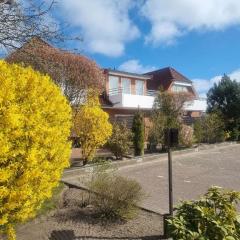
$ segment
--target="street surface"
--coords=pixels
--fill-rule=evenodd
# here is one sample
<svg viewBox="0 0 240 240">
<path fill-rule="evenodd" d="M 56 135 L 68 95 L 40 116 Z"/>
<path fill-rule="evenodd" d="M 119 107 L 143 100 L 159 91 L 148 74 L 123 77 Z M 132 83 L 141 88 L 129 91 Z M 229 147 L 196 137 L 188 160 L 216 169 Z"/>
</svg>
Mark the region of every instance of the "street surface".
<svg viewBox="0 0 240 240">
<path fill-rule="evenodd" d="M 214 186 L 220 186 L 224 188 L 238 190 L 240 191 L 240 145 L 233 145 L 231 146 L 214 148 L 198 152 L 185 154 L 181 156 L 173 156 L 173 185 L 174 203 L 177 204 L 181 200 L 187 200 L 199 198 L 199 195 L 204 194 L 209 187 Z M 168 177 L 167 158 L 157 161 L 140 163 L 132 166 L 125 166 L 119 169 L 119 173 L 124 176 L 130 177 L 137 180 L 142 186 L 147 196 L 141 205 L 146 208 L 152 210 L 162 213 L 168 213 Z"/>
</svg>

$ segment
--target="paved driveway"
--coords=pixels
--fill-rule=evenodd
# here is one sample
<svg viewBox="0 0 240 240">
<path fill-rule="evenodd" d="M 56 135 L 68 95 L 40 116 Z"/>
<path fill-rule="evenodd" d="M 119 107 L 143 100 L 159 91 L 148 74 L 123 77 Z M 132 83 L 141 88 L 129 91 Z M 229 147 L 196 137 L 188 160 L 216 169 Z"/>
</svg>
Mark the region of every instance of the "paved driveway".
<svg viewBox="0 0 240 240">
<path fill-rule="evenodd" d="M 206 192 L 209 187 L 215 185 L 230 189 L 239 190 L 240 192 L 240 145 L 232 145 L 232 146 L 213 148 L 212 149 L 199 152 L 186 154 L 182 156 L 173 157 L 173 182 L 174 202 L 175 204 L 182 200 L 193 199 Z M 125 167 L 119 169 L 120 174 L 133 178 L 140 182 L 148 196 L 142 204 L 143 207 L 162 213 L 168 212 L 168 193 L 167 160 L 164 160 L 151 162 Z"/>
</svg>

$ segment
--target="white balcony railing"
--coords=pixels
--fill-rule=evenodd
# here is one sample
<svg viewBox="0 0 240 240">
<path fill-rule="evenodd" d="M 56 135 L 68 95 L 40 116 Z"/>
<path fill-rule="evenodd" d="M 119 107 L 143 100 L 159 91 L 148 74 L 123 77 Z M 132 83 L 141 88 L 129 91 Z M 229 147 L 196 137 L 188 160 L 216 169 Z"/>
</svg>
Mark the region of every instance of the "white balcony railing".
<svg viewBox="0 0 240 240">
<path fill-rule="evenodd" d="M 154 101 L 154 99 L 155 91 L 149 91 L 145 92 L 145 95 L 136 94 L 132 94 L 130 93 L 130 89 L 118 88 L 114 88 L 116 89 L 110 89 L 108 94 L 109 100 L 113 103 L 114 107 L 123 108 L 134 108 L 147 109 L 151 109 L 153 105 Z"/>
<path fill-rule="evenodd" d="M 129 88 L 118 87 L 120 88 L 115 88 L 109 89 L 108 94 L 109 96 L 114 95 L 121 94 L 119 93 L 123 94 L 121 93 L 125 94 L 138 95 L 138 94 L 131 94 L 131 89 Z M 156 92 L 155 90 L 147 90 L 144 95 L 145 96 L 155 96 Z M 142 95 L 144 94 L 139 94 L 141 95 Z"/>
<path fill-rule="evenodd" d="M 184 108 L 187 111 L 199 111 L 206 112 L 207 106 L 207 100 L 203 98 L 198 98 L 200 99 L 196 99 L 192 101 L 190 101 L 185 103 Z"/>
<path fill-rule="evenodd" d="M 153 90 L 149 90 L 145 92 L 145 95 L 132 94 L 130 93 L 130 89 L 118 88 L 113 88 L 115 89 L 110 89 L 108 93 L 109 100 L 113 103 L 114 107 L 121 108 L 133 108 L 148 109 L 152 109 L 154 102 L 156 93 L 157 92 Z M 185 103 L 184 108 L 186 111 L 199 111 L 206 112 L 207 107 L 207 103 L 206 99 L 201 98 L 190 101 L 189 101 Z"/>
</svg>

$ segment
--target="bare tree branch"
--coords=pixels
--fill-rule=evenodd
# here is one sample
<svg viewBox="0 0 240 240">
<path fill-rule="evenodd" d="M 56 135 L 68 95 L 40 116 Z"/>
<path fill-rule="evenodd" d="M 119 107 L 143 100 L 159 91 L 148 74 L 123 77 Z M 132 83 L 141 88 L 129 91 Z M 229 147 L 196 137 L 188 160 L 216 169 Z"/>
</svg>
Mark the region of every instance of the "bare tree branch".
<svg viewBox="0 0 240 240">
<path fill-rule="evenodd" d="M 53 0 L 48 4 L 44 1 L 38 1 L 30 0 L 26 1 L 26 7 L 22 2 L 11 0 L 0 0 L 0 48 L 9 51 L 18 48 L 31 39 L 31 38 L 36 36 L 48 41 L 56 43 L 62 42 L 66 40 L 71 40 L 77 39 L 69 37 L 68 39 L 64 33 L 65 28 L 59 25 L 55 20 L 51 18 L 49 14 L 52 9 L 56 3 L 55 0 Z"/>
</svg>

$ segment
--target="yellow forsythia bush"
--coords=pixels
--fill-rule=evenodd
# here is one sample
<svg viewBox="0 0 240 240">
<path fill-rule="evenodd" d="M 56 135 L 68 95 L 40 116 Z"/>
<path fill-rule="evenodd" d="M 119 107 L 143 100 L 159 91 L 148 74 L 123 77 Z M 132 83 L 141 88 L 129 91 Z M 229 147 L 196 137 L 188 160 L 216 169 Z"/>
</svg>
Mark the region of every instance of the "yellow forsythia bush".
<svg viewBox="0 0 240 240">
<path fill-rule="evenodd" d="M 23 222 L 35 216 L 36 212 L 41 206 L 46 199 L 51 197 L 52 189 L 57 186 L 64 168 L 68 166 L 71 146 L 68 140 L 71 124 L 71 109 L 66 99 L 61 93 L 60 89 L 51 81 L 50 77 L 42 75 L 31 68 L 26 68 L 16 65 L 10 65 L 3 61 L 0 61 L 0 231 L 4 232 L 8 234 L 8 239 L 15 239 L 14 225 L 19 222 Z"/>
<path fill-rule="evenodd" d="M 82 152 L 82 157 L 84 161 L 84 164 L 93 159 L 97 148 L 101 147 L 105 144 L 112 133 L 112 125 L 108 122 L 109 117 L 107 113 L 102 110 L 97 95 L 93 95 L 91 92 L 88 95 L 87 100 L 84 104 L 77 109 L 74 119 L 74 131 L 77 136 L 78 137 Z"/>
</svg>

